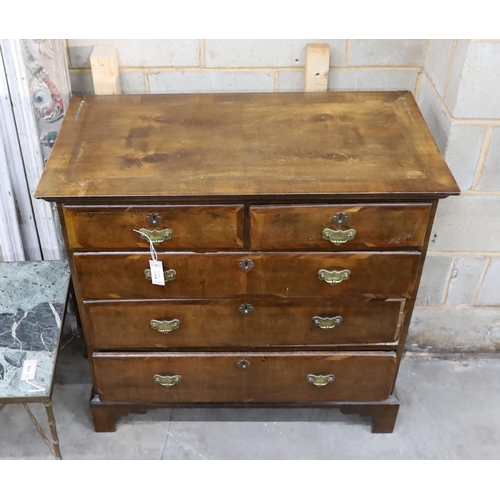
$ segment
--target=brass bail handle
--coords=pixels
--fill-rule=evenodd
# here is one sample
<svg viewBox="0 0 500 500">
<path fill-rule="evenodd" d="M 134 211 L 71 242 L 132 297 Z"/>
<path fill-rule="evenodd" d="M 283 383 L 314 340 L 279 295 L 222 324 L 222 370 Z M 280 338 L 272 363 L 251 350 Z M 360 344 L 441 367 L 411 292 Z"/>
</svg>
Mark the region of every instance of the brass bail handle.
<svg viewBox="0 0 500 500">
<path fill-rule="evenodd" d="M 334 382 L 335 377 L 333 374 L 323 375 L 319 375 L 309 374 L 306 378 L 307 382 L 312 384 L 316 386 L 317 387 L 323 387 Z"/>
<path fill-rule="evenodd" d="M 164 277 L 165 283 L 175 280 L 176 276 L 176 271 L 173 269 L 168 269 L 164 271 Z M 145 269 L 144 271 L 144 275 L 146 279 L 151 280 L 152 278 L 150 269 Z"/>
<path fill-rule="evenodd" d="M 356 230 L 351 228 L 343 230 L 344 229 L 338 229 L 324 228 L 322 234 L 323 239 L 329 241 L 336 246 L 347 243 L 355 238 L 356 234 Z M 332 222 L 339 227 L 347 224 L 349 219 L 348 215 L 344 212 L 337 212 L 332 218 Z"/>
<path fill-rule="evenodd" d="M 161 320 L 151 319 L 150 322 L 150 328 L 154 329 L 163 334 L 167 334 L 176 329 L 180 327 L 180 319 L 166 320 Z"/>
<path fill-rule="evenodd" d="M 332 329 L 341 324 L 344 319 L 340 316 L 328 317 L 314 316 L 312 319 L 313 324 L 318 327 L 322 329 Z"/>
<path fill-rule="evenodd" d="M 154 229 L 150 230 L 145 228 L 141 228 L 135 231 L 139 233 L 141 239 L 151 242 L 155 246 L 165 241 L 172 239 L 172 230 L 168 228 L 162 229 Z"/>
<path fill-rule="evenodd" d="M 356 229 L 342 230 L 334 230 L 329 228 L 325 228 L 322 233 L 323 239 L 329 241 L 336 246 L 346 243 L 354 239 L 356 233 Z"/>
<path fill-rule="evenodd" d="M 350 272 L 348 269 L 340 270 L 339 271 L 335 270 L 330 271 L 325 269 L 320 269 L 318 272 L 318 279 L 327 283 L 332 286 L 334 286 L 344 281 L 348 280 L 350 276 Z"/>
<path fill-rule="evenodd" d="M 157 374 L 153 376 L 153 378 L 154 382 L 164 387 L 171 387 L 175 385 L 180 383 L 182 379 L 181 375 L 176 375 L 170 376 L 166 375 L 164 376 Z"/>
</svg>

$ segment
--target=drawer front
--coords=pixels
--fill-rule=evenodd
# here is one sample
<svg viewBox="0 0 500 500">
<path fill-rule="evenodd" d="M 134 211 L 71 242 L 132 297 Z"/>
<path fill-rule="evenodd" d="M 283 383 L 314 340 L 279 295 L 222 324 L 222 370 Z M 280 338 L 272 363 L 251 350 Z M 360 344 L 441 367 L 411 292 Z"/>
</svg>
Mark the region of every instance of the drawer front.
<svg viewBox="0 0 500 500">
<path fill-rule="evenodd" d="M 334 299 L 301 299 L 283 300 L 251 299 L 246 302 L 239 300 L 210 300 L 127 302 L 123 301 L 86 303 L 85 308 L 91 320 L 92 327 L 86 339 L 94 350 L 122 349 L 191 348 L 244 348 L 278 346 L 298 347 L 327 345 L 394 342 L 397 338 L 405 300 L 366 300 L 354 298 L 338 298 Z"/>
<path fill-rule="evenodd" d="M 170 206 L 95 207 L 69 206 L 64 207 L 64 216 L 67 232 L 69 247 L 77 249 L 109 249 L 130 250 L 149 248 L 149 242 L 133 229 L 153 231 L 152 237 L 157 239 L 156 249 L 162 251 L 167 251 L 171 249 L 241 249 L 243 244 L 244 210 L 242 205 L 230 205 L 228 206 Z"/>
<path fill-rule="evenodd" d="M 215 403 L 234 402 L 296 402 L 329 401 L 383 401 L 390 395 L 396 367 L 396 353 L 358 352 L 314 352 L 278 353 L 252 353 L 240 352 L 224 354 L 216 353 L 171 353 L 167 354 L 149 353 L 140 354 L 94 353 L 93 359 L 98 393 L 102 402 L 211 402 Z"/>
<path fill-rule="evenodd" d="M 423 245 L 431 208 L 431 204 L 403 205 L 382 204 L 378 205 L 283 206 L 255 206 L 250 208 L 251 222 L 251 240 L 252 250 L 327 250 L 336 251 L 351 250 L 392 249 L 418 247 Z"/>
<path fill-rule="evenodd" d="M 145 276 L 145 270 L 149 269 L 150 254 L 146 253 L 75 253 L 74 257 L 83 299 L 227 298 L 249 295 L 271 295 L 283 298 L 304 297 L 322 297 L 338 295 L 361 294 L 366 297 L 393 298 L 408 298 L 413 290 L 420 254 L 416 252 L 400 252 L 395 253 L 379 253 L 299 254 L 289 253 L 260 254 L 158 253 L 158 258 L 162 261 L 165 272 L 175 271 L 175 277 L 164 286 L 153 285 Z"/>
</svg>

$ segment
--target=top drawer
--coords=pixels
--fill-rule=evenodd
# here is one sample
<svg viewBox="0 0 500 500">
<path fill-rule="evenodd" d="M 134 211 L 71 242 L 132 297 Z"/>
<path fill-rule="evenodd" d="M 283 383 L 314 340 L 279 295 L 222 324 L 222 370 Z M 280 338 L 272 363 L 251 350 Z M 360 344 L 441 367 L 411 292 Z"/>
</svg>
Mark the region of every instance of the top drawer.
<svg viewBox="0 0 500 500">
<path fill-rule="evenodd" d="M 251 245 L 254 250 L 336 250 L 346 251 L 353 250 L 396 249 L 400 248 L 419 247 L 423 245 L 432 204 L 368 204 L 363 205 L 267 206 L 254 206 L 250 208 L 251 222 Z"/>
<path fill-rule="evenodd" d="M 77 249 L 106 249 L 131 250 L 150 247 L 147 239 L 143 239 L 134 229 L 152 231 L 151 237 L 157 240 L 155 247 L 160 251 L 184 249 L 241 249 L 243 244 L 244 210 L 243 205 L 223 205 L 215 206 L 65 206 L 63 210 L 67 233 L 69 247 Z"/>
</svg>

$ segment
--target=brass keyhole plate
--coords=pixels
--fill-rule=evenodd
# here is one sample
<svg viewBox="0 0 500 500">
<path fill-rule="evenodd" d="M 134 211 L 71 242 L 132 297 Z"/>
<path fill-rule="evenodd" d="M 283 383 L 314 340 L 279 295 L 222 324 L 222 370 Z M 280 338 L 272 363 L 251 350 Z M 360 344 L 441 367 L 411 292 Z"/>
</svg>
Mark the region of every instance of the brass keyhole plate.
<svg viewBox="0 0 500 500">
<path fill-rule="evenodd" d="M 157 213 L 156 212 L 154 213 L 148 214 L 146 218 L 146 222 L 151 226 L 154 227 L 158 226 L 161 222 L 162 221 L 162 217 Z"/>
<path fill-rule="evenodd" d="M 237 367 L 242 370 L 248 370 L 251 366 L 251 362 L 247 360 L 241 360 L 236 363 L 236 365 Z"/>
<path fill-rule="evenodd" d="M 246 316 L 251 315 L 254 311 L 254 307 L 250 304 L 242 304 L 238 309 L 240 313 L 244 316 Z"/>
<path fill-rule="evenodd" d="M 346 225 L 349 219 L 348 215 L 344 212 L 337 212 L 332 218 L 332 222 L 336 224 L 338 226 Z"/>
</svg>

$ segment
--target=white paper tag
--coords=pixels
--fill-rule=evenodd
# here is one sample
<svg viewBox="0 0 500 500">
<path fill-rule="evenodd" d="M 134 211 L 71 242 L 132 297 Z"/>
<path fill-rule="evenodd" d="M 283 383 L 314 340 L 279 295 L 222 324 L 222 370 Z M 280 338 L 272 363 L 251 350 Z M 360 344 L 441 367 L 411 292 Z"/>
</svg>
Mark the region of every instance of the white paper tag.
<svg viewBox="0 0 500 500">
<path fill-rule="evenodd" d="M 150 260 L 149 262 L 150 266 L 152 282 L 153 284 L 158 285 L 165 286 L 165 281 L 163 271 L 163 266 L 161 261 L 154 260 Z"/>
<path fill-rule="evenodd" d="M 21 376 L 21 380 L 25 381 L 32 380 L 35 378 L 37 364 L 37 360 L 25 360 L 23 364 L 23 367 Z"/>
</svg>

